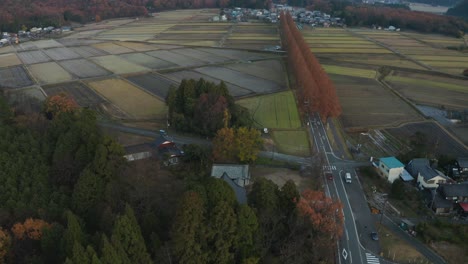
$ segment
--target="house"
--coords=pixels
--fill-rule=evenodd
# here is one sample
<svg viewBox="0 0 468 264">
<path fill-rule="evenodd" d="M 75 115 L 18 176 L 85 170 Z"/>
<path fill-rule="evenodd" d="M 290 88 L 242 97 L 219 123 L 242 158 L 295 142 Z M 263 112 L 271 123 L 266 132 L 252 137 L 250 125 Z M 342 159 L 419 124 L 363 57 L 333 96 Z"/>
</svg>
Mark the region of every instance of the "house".
<svg viewBox="0 0 468 264">
<path fill-rule="evenodd" d="M 411 160 L 407 165 L 406 169 L 411 175 L 417 179 L 417 186 L 421 189 L 433 189 L 437 188 L 439 184 L 446 183 L 450 179 L 439 171 L 431 167 L 428 159 L 420 158 Z"/>
<path fill-rule="evenodd" d="M 457 158 L 455 163 L 455 167 L 458 168 L 458 173 L 460 177 L 468 177 L 468 157 L 460 157 L 458 158 Z"/>
<path fill-rule="evenodd" d="M 140 144 L 136 145 L 128 146 L 124 147 L 126 155 L 124 155 L 124 158 L 128 161 L 132 161 L 150 158 L 154 155 L 154 148 L 149 144 Z"/>
<path fill-rule="evenodd" d="M 221 179 L 225 181 L 233 190 L 235 194 L 236 198 L 236 199 L 239 203 L 240 204 L 246 204 L 247 202 L 247 193 L 245 188 L 239 185 L 226 174 L 228 173 L 223 173 L 223 176 L 222 174 Z"/>
<path fill-rule="evenodd" d="M 178 163 L 180 158 L 184 155 L 183 151 L 179 149 L 173 141 L 166 139 L 166 137 L 159 135 L 153 142 L 129 146 L 125 147 L 126 155 L 123 157 L 130 161 L 145 159 L 149 158 L 153 156 L 158 156 L 163 162 L 165 166 L 173 165 Z"/>
<path fill-rule="evenodd" d="M 242 187 L 244 187 L 250 183 L 250 178 L 249 165 L 233 164 L 213 164 L 211 172 L 211 176 L 213 177 L 220 178 L 225 174 L 238 185 Z"/>
<path fill-rule="evenodd" d="M 396 179 L 401 178 L 405 181 L 409 181 L 413 180 L 413 177 L 407 173 L 405 169 L 403 164 L 399 160 L 394 157 L 385 157 L 380 159 L 378 167 L 379 174 L 389 181 L 391 183 L 393 183 Z"/>
<path fill-rule="evenodd" d="M 436 214 L 440 215 L 444 215 L 453 213 L 458 211 L 462 214 L 468 213 L 468 183 L 464 183 L 462 184 L 440 184 L 435 194 L 433 203 L 432 208 Z"/>
</svg>

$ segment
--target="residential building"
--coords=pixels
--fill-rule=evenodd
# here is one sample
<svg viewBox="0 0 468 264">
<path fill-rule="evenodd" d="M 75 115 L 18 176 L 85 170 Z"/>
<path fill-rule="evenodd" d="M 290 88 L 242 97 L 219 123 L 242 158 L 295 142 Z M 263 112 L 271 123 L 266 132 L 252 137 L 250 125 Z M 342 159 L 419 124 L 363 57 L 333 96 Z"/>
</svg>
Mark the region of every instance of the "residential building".
<svg viewBox="0 0 468 264">
<path fill-rule="evenodd" d="M 153 156 L 158 156 L 159 160 L 163 161 L 163 164 L 167 166 L 177 164 L 180 158 L 184 155 L 183 151 L 179 149 L 173 141 L 169 140 L 164 136 L 160 135 L 154 141 L 150 143 L 146 143 L 135 145 L 125 147 L 126 155 L 123 157 L 130 161 L 145 159 L 149 158 Z"/>
<path fill-rule="evenodd" d="M 456 159 L 455 165 L 458 169 L 459 176 L 462 177 L 468 177 L 468 157 L 460 157 Z"/>
<path fill-rule="evenodd" d="M 223 180 L 232 188 L 235 194 L 236 198 L 236 199 L 239 203 L 240 204 L 247 204 L 247 192 L 245 188 L 240 186 L 225 173 L 224 172 L 221 178 Z"/>
<path fill-rule="evenodd" d="M 451 180 L 441 172 L 437 170 L 432 168 L 428 159 L 421 158 L 411 160 L 407 165 L 406 169 L 413 177 L 417 179 L 417 186 L 421 189 L 433 189 L 437 188 L 439 184 L 443 184 Z"/>
<path fill-rule="evenodd" d="M 393 183 L 396 179 L 401 178 L 406 181 L 414 180 L 413 179 L 405 170 L 403 163 L 400 162 L 397 158 L 393 157 L 385 157 L 380 159 L 378 167 L 379 174 L 389 181 L 391 183 Z"/>
<path fill-rule="evenodd" d="M 244 187 L 250 183 L 250 178 L 249 165 L 235 164 L 213 164 L 211 172 L 211 176 L 213 177 L 220 178 L 225 174 L 238 185 L 242 187 Z"/>
<path fill-rule="evenodd" d="M 440 184 L 435 195 L 432 208 L 435 212 L 435 213 L 440 215 L 449 214 L 453 213 L 457 211 L 462 214 L 466 214 L 468 211 L 468 183 L 461 183 L 457 184 Z"/>
</svg>

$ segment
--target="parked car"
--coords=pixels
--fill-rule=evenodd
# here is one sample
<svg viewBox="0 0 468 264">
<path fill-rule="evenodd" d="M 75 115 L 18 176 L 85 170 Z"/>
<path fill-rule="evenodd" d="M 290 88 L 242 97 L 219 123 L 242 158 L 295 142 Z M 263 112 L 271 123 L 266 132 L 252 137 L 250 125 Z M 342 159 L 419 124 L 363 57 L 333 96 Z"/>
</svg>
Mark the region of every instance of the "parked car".
<svg viewBox="0 0 468 264">
<path fill-rule="evenodd" d="M 327 179 L 329 180 L 333 180 L 333 174 L 329 172 L 328 172 L 326 173 L 325 174 Z"/>
<path fill-rule="evenodd" d="M 378 235 L 376 232 L 371 232 L 370 235 L 372 240 L 377 241 L 379 240 Z"/>
</svg>

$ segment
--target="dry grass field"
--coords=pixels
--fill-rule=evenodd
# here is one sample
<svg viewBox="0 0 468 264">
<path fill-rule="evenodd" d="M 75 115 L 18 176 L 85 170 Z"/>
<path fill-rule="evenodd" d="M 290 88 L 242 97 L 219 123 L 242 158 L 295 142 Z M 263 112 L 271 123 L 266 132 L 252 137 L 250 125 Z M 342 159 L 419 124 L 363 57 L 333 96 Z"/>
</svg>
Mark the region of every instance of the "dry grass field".
<svg viewBox="0 0 468 264">
<path fill-rule="evenodd" d="M 8 53 L 4 54 L 0 54 L 0 68 L 13 66 L 18 65 L 22 63 L 18 57 L 15 53 Z"/>
<path fill-rule="evenodd" d="M 39 50 L 35 50 L 33 51 L 19 52 L 18 55 L 21 60 L 24 64 L 32 64 L 46 62 L 51 61 L 51 60 L 43 51 Z"/>
<path fill-rule="evenodd" d="M 132 63 L 121 58 L 115 55 L 106 55 L 108 56 L 93 57 L 92 60 L 99 65 L 108 70 L 116 74 L 124 74 L 131 73 L 144 72 L 149 71 L 149 69 L 145 67 Z"/>
<path fill-rule="evenodd" d="M 134 52 L 135 51 L 131 49 L 111 42 L 106 42 L 104 43 L 92 44 L 93 47 L 104 51 L 110 54 L 118 54 Z"/>
<path fill-rule="evenodd" d="M 47 63 L 42 63 L 30 65 L 28 67 L 31 73 L 37 81 L 41 84 L 49 84 L 70 81 L 74 79 L 72 75 L 61 67 L 55 62 L 45 62 Z"/>
<path fill-rule="evenodd" d="M 112 79 L 108 79 L 89 82 L 88 85 L 95 91 L 132 117 L 138 119 L 158 118 L 162 118 L 166 115 L 167 111 L 165 103 L 152 95 L 144 91 L 124 80 L 114 78 Z"/>
<path fill-rule="evenodd" d="M 126 60 L 135 64 L 140 65 L 147 68 L 159 70 L 160 69 L 165 69 L 169 68 L 178 67 L 178 65 L 174 64 L 174 63 L 153 57 L 144 53 L 131 53 L 127 54 L 123 54 L 118 56 Z"/>
<path fill-rule="evenodd" d="M 111 73 L 109 72 L 103 68 L 87 60 L 83 59 L 77 59 L 75 60 L 68 60 L 59 62 L 60 65 L 70 73 L 78 77 L 79 78 L 86 78 L 102 76 L 108 75 Z"/>
<path fill-rule="evenodd" d="M 178 87 L 179 84 L 171 80 L 160 75 L 154 74 L 145 74 L 143 75 L 139 75 L 127 77 L 127 80 L 137 85 L 153 95 L 157 96 L 164 101 L 171 86 Z"/>
<path fill-rule="evenodd" d="M 256 76 L 264 79 L 273 81 L 281 85 L 286 86 L 286 73 L 285 68 L 280 60 L 261 60 L 263 61 L 258 61 L 250 63 L 241 63 L 229 64 L 224 67 L 237 71 Z"/>
<path fill-rule="evenodd" d="M 45 49 L 44 52 L 53 60 L 62 60 L 75 59 L 80 57 L 80 55 L 76 53 L 72 50 L 68 48 L 64 47 L 60 47 L 62 48 L 55 48 Z"/>
</svg>

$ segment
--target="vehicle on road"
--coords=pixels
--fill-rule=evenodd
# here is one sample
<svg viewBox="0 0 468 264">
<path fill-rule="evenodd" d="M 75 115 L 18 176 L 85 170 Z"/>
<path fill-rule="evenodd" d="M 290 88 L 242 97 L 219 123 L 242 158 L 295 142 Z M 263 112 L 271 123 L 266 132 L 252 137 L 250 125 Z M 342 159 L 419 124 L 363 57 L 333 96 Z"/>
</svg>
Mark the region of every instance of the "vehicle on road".
<svg viewBox="0 0 468 264">
<path fill-rule="evenodd" d="M 345 175 L 345 179 L 346 183 L 352 183 L 352 178 L 350 173 L 346 173 Z"/>
<path fill-rule="evenodd" d="M 326 173 L 325 174 L 326 178 L 329 180 L 333 180 L 333 174 L 329 172 L 328 172 Z"/>
<path fill-rule="evenodd" d="M 377 241 L 379 240 L 378 235 L 376 232 L 371 232 L 370 235 L 372 240 Z"/>
</svg>

